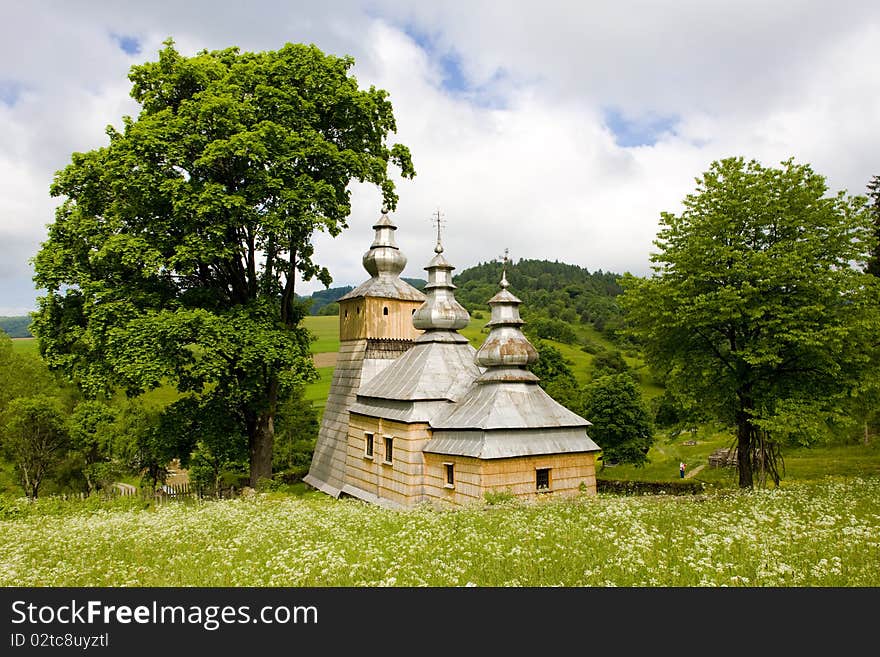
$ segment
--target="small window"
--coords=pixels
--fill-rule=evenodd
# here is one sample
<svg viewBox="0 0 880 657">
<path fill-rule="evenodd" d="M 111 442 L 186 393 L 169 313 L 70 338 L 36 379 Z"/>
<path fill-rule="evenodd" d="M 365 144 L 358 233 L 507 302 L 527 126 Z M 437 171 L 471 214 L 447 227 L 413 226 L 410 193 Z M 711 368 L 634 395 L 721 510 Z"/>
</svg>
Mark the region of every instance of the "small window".
<svg viewBox="0 0 880 657">
<path fill-rule="evenodd" d="M 385 449 L 384 462 L 391 464 L 393 460 L 393 438 L 385 435 L 384 440 Z"/>
<path fill-rule="evenodd" d="M 348 318 L 348 309 L 346 309 L 344 313 L 344 318 Z"/>
<path fill-rule="evenodd" d="M 365 449 L 364 456 L 368 458 L 373 458 L 374 452 L 374 434 L 370 433 L 365 433 Z"/>
<path fill-rule="evenodd" d="M 541 491 L 548 491 L 550 488 L 550 468 L 540 468 L 536 470 L 536 490 Z"/>
<path fill-rule="evenodd" d="M 360 314 L 361 309 L 360 306 L 357 306 L 356 308 L 357 314 Z"/>
<path fill-rule="evenodd" d="M 414 309 L 412 309 L 411 313 L 413 316 L 416 310 L 415 307 Z"/>
<path fill-rule="evenodd" d="M 383 315 L 386 316 L 389 314 L 388 311 L 388 307 L 383 307 Z"/>
<path fill-rule="evenodd" d="M 454 477 L 454 463 L 444 463 L 446 483 L 445 484 L 446 487 L 454 487 L 455 480 Z"/>
</svg>

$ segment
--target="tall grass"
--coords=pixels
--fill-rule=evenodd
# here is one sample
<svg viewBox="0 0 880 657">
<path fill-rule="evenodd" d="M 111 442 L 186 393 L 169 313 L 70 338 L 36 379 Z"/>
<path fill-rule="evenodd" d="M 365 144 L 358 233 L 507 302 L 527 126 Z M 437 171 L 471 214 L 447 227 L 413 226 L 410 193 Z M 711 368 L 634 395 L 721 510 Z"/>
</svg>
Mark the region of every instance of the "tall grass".
<svg viewBox="0 0 880 657">
<path fill-rule="evenodd" d="M 872 587 L 880 585 L 880 478 L 831 479 L 779 489 L 714 493 L 696 497 L 648 496 L 640 497 L 586 496 L 573 500 L 549 500 L 533 503 L 516 502 L 449 512 L 426 507 L 407 511 L 392 511 L 349 499 L 337 500 L 315 493 L 299 497 L 260 494 L 252 498 L 191 504 L 169 503 L 147 508 L 92 508 L 72 504 L 68 512 L 40 513 L 41 501 L 8 503 L 0 529 L 0 586 L 621 586 Z"/>
</svg>

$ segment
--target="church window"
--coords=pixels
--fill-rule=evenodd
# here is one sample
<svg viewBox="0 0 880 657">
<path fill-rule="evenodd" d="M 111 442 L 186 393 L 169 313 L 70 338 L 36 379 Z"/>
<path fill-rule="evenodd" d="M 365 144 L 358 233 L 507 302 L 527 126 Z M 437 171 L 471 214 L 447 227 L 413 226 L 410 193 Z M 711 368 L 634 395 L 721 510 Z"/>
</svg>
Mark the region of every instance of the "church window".
<svg viewBox="0 0 880 657">
<path fill-rule="evenodd" d="M 357 314 L 360 314 L 360 310 L 361 310 L 360 306 L 357 306 L 356 308 Z"/>
<path fill-rule="evenodd" d="M 453 488 L 455 483 L 454 472 L 454 463 L 444 463 L 445 475 L 446 482 L 445 487 Z"/>
<path fill-rule="evenodd" d="M 345 318 L 348 318 L 348 309 L 346 309 L 344 315 Z"/>
<path fill-rule="evenodd" d="M 388 307 L 383 307 L 383 315 L 387 316 L 389 314 L 388 311 Z"/>
<path fill-rule="evenodd" d="M 536 471 L 536 490 L 541 491 L 550 491 L 550 468 L 538 468 Z"/>
<path fill-rule="evenodd" d="M 374 454 L 374 433 L 365 433 L 365 449 L 364 456 L 368 458 L 372 458 Z"/>
<path fill-rule="evenodd" d="M 393 437 L 385 436 L 384 439 L 385 452 L 384 457 L 384 462 L 389 464 L 393 462 Z"/>
</svg>

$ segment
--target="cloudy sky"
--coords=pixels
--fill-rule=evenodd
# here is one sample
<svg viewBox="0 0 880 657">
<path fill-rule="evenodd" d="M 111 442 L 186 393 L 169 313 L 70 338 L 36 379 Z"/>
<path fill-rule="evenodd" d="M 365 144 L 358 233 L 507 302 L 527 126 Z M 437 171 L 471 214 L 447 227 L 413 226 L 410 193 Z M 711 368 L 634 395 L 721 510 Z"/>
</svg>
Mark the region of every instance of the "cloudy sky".
<svg viewBox="0 0 880 657">
<path fill-rule="evenodd" d="M 328 53 L 355 57 L 354 74 L 363 88 L 372 84 L 389 91 L 399 128 L 392 140 L 410 146 L 418 176 L 398 182 L 397 241 L 410 260 L 404 275 L 420 277 L 433 249 L 431 215 L 439 208 L 444 215 L 446 254 L 459 270 L 497 257 L 508 247 L 513 258 L 554 259 L 592 269 L 646 275 L 661 211 L 678 212 L 694 181 L 714 159 L 739 155 L 772 166 L 792 156 L 826 177 L 831 190 L 863 195 L 869 179 L 880 172 L 880 4 L 874 0 L 816 0 L 544 1 L 540 2 L 348 0 L 321 3 L 300 1 L 65 1 L 5 2 L 0 37 L 0 315 L 23 314 L 36 306 L 30 259 L 37 252 L 58 201 L 47 194 L 54 174 L 69 162 L 71 153 L 106 145 L 105 126 L 137 114 L 127 77 L 130 66 L 156 59 L 163 40 L 170 36 L 184 55 L 236 45 L 248 51 L 275 50 L 287 42 L 313 43 Z M 354 186 L 350 228 L 337 238 L 317 236 L 316 259 L 330 268 L 335 285 L 358 284 L 366 277 L 359 260 L 370 242 L 381 199 L 373 187 Z M 319 286 L 303 282 L 298 291 L 306 294 Z"/>
</svg>

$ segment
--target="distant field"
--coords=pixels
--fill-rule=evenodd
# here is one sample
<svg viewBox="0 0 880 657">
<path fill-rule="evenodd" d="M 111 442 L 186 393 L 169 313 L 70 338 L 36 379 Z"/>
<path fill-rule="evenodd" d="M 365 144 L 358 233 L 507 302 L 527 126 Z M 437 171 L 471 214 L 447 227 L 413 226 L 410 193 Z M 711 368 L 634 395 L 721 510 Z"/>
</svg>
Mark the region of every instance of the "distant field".
<svg viewBox="0 0 880 657">
<path fill-rule="evenodd" d="M 36 338 L 12 338 L 13 350 L 18 353 L 38 353 L 39 350 Z"/>
<path fill-rule="evenodd" d="M 339 320 L 338 316 L 309 316 L 303 319 L 303 325 L 316 336 L 317 340 L 312 343 L 311 348 L 311 353 L 320 353 L 335 352 L 339 350 Z"/>
</svg>

